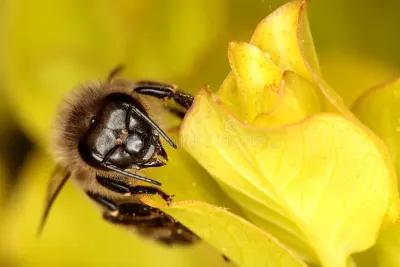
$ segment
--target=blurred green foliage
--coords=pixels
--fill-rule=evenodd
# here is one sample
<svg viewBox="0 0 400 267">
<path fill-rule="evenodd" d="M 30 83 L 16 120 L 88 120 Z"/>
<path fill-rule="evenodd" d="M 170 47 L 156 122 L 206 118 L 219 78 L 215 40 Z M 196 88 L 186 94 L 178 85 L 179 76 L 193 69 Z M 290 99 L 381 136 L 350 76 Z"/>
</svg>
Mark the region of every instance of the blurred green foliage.
<svg viewBox="0 0 400 267">
<path fill-rule="evenodd" d="M 10 167 L 4 163 L 4 157 L 10 157 L 15 150 L 2 151 L 0 166 L 0 266 L 110 266 L 115 264 L 126 266 L 227 266 L 218 252 L 205 244 L 200 244 L 190 248 L 166 249 L 99 220 L 101 216 L 73 185 L 69 184 L 56 203 L 43 237 L 36 240 L 36 230 L 43 207 L 44 192 L 54 162 L 46 155 L 49 137 L 49 130 L 57 103 L 70 88 L 90 79 L 103 79 L 115 65 L 122 63 L 128 67 L 122 76 L 133 79 L 152 79 L 179 84 L 184 90 L 194 93 L 203 85 L 208 84 L 216 91 L 230 69 L 226 57 L 228 41 L 248 40 L 259 21 L 286 1 L 268 0 L 195 0 L 191 1 L 177 0 L 170 1 L 88 0 L 0 0 L 0 147 L 10 142 L 10 131 L 17 131 L 14 122 L 38 148 L 29 152 L 28 160 L 17 162 L 21 167 L 16 176 L 10 177 Z M 322 70 L 328 82 L 341 94 L 348 105 L 371 86 L 398 75 L 400 64 L 400 38 L 398 34 L 400 2 L 395 0 L 373 1 L 322 0 L 309 2 L 309 19 Z"/>
</svg>

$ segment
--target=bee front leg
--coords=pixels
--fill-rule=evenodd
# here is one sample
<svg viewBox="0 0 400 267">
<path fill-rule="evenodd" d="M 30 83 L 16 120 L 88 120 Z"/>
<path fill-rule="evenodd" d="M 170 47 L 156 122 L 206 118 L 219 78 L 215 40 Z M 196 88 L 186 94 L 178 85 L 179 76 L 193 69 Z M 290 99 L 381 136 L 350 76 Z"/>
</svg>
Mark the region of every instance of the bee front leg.
<svg viewBox="0 0 400 267">
<path fill-rule="evenodd" d="M 103 214 L 103 218 L 108 221 L 113 223 L 128 224 L 139 224 L 150 219 L 148 218 L 154 214 L 158 214 L 158 210 L 147 205 L 140 203 L 123 203 L 118 205 L 111 200 L 106 198 L 103 196 L 87 191 L 86 194 L 93 200 L 107 210 Z"/>
<path fill-rule="evenodd" d="M 105 208 L 110 212 L 114 212 L 118 211 L 118 206 L 112 201 L 98 194 L 93 193 L 89 191 L 86 191 L 86 194 L 93 200 Z"/>
<path fill-rule="evenodd" d="M 161 197 L 168 203 L 172 202 L 173 195 L 169 195 L 164 192 L 160 189 L 155 187 L 141 186 L 132 186 L 126 183 L 121 181 L 103 177 L 98 175 L 96 175 L 96 179 L 99 184 L 108 189 L 115 192 L 122 194 L 130 194 L 134 195 L 139 194 L 157 194 Z"/>
<path fill-rule="evenodd" d="M 177 90 L 176 86 L 152 81 L 140 81 L 135 84 L 134 92 L 141 94 L 147 95 L 162 99 L 168 98 L 169 99 L 173 99 L 176 103 L 185 108 L 188 109 L 192 106 L 194 99 L 192 95 L 185 93 L 181 91 Z"/>
</svg>

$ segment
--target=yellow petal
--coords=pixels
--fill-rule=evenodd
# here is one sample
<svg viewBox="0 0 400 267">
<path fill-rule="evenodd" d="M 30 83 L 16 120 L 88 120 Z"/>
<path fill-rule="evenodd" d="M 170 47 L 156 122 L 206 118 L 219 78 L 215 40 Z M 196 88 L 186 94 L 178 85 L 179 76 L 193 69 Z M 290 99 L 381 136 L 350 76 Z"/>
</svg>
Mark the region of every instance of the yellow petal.
<svg viewBox="0 0 400 267">
<path fill-rule="evenodd" d="M 263 20 L 257 27 L 251 39 L 251 44 L 256 46 L 269 55 L 272 61 L 282 70 L 291 70 L 310 80 L 312 79 L 310 74 L 303 59 L 300 48 L 298 43 L 297 34 L 300 17 L 300 13 L 306 8 L 306 1 L 297 0 L 286 4 L 275 11 Z M 312 44 L 311 33 L 306 39 L 302 39 Z"/>
<path fill-rule="evenodd" d="M 245 220 L 231 213 L 225 209 L 216 207 L 203 202 L 193 201 L 187 201 L 185 202 L 178 202 L 161 209 L 173 216 L 193 231 L 204 240 L 215 247 L 226 256 L 237 266 L 245 267 L 262 266 L 281 267 L 302 266 L 308 266 L 295 257 L 296 256 L 284 247 L 274 238 Z"/>
<path fill-rule="evenodd" d="M 396 79 L 396 80 L 380 85 L 369 90 L 356 101 L 353 106 L 352 109 L 359 119 L 377 134 L 386 143 L 396 167 L 397 173 L 400 173 L 400 108 L 399 110 L 400 102 L 400 79 Z"/>
<path fill-rule="evenodd" d="M 263 52 L 267 53 L 270 59 L 282 70 L 290 70 L 316 84 L 320 90 L 317 93 L 321 100 L 322 107 L 328 111 L 338 112 L 350 118 L 354 117 L 344 103 L 342 99 L 323 79 L 319 68 L 319 65 L 312 38 L 306 11 L 307 11 L 307 1 L 303 0 L 296 0 L 286 4 L 275 11 L 263 20 L 257 27 L 251 39 L 251 44 L 260 48 Z"/>
<path fill-rule="evenodd" d="M 222 258 L 220 253 L 204 242 L 193 246 L 174 247 L 167 247 L 142 238 L 128 230 L 108 223 L 103 220 L 100 212 L 87 196 L 70 181 L 66 185 L 55 202 L 45 229 L 41 237 L 37 238 L 37 232 L 43 207 L 47 185 L 53 165 L 51 161 L 42 153 L 35 152 L 29 158 L 28 163 L 22 174 L 22 184 L 17 188 L 9 206 L 2 210 L 2 224 L 0 230 L 0 242 L 8 246 L 0 246 L 0 255 L 6 255 L 11 266 L 71 266 L 71 265 L 100 267 L 105 266 L 162 266 L 181 267 L 194 266 L 198 267 L 215 266 L 229 266 Z"/>
<path fill-rule="evenodd" d="M 304 235 L 324 266 L 346 266 L 349 254 L 371 247 L 375 241 L 386 212 L 398 199 L 392 199 L 392 185 L 394 173 L 383 149 L 359 126 L 339 116 L 332 114 L 320 114 L 312 116 L 300 123 L 285 127 L 273 129 L 249 127 L 242 124 L 226 112 L 216 97 L 204 90 L 199 93 L 190 112 L 186 117 L 181 130 L 181 140 L 186 150 L 206 168 L 222 185 L 230 187 L 232 198 L 232 191 L 236 191 L 278 213 L 295 223 Z M 246 202 L 238 202 L 251 212 L 254 207 Z M 398 205 L 394 205 L 391 216 L 398 217 Z M 208 127 L 203 127 L 206 120 Z"/>
<path fill-rule="evenodd" d="M 317 112 L 321 111 L 320 102 L 317 92 L 318 88 L 297 74 L 290 71 L 285 71 L 282 80 L 280 92 L 280 97 L 275 109 L 268 113 L 259 114 L 256 118 L 253 124 L 260 126 L 266 126 L 270 127 L 275 126 L 280 126 L 300 121 Z"/>
<path fill-rule="evenodd" d="M 217 93 L 220 98 L 220 99 L 224 104 L 235 116 L 236 117 L 242 121 L 245 121 L 247 117 L 247 113 L 245 109 L 242 108 L 242 101 L 239 97 L 239 90 L 240 90 L 237 84 L 235 74 L 231 71 L 222 84 L 219 91 Z"/>
<path fill-rule="evenodd" d="M 239 213 L 239 209 L 235 203 L 230 199 L 226 195 L 219 187 L 215 180 L 181 147 L 174 149 L 165 143 L 164 147 L 167 153 L 169 159 L 167 165 L 160 168 L 153 168 L 145 169 L 141 172 L 146 176 L 162 182 L 162 190 L 174 196 L 174 201 L 187 200 L 199 200 L 222 207 L 228 208 L 236 213 Z M 178 131 L 168 131 L 168 135 L 174 140 L 178 140 Z"/>
<path fill-rule="evenodd" d="M 331 87 L 324 79 L 319 68 L 319 64 L 312 39 L 311 32 L 307 15 L 307 2 L 302 0 L 298 13 L 298 24 L 296 28 L 296 38 L 304 66 L 307 70 L 308 75 L 303 77 L 309 78 L 320 88 L 319 94 L 323 102 L 323 106 L 326 111 L 334 112 L 338 112 L 351 119 L 355 119 L 354 115 L 350 111 L 339 94 L 334 90 Z M 297 71 L 298 74 L 302 74 L 304 70 L 302 68 L 301 71 Z"/>
<path fill-rule="evenodd" d="M 257 114 L 270 111 L 275 107 L 279 94 L 279 88 L 281 81 L 282 73 L 276 65 L 268 58 L 266 54 L 256 47 L 246 43 L 231 43 L 228 52 L 229 59 L 238 87 L 237 96 L 241 104 L 238 108 L 246 112 L 245 120 L 251 124 Z"/>
</svg>

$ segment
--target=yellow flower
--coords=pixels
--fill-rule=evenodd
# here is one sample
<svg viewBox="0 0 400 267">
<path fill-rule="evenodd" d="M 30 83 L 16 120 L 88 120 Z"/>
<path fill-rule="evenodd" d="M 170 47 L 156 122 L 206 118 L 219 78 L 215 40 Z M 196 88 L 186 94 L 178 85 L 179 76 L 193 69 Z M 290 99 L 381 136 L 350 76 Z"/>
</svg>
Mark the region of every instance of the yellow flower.
<svg viewBox="0 0 400 267">
<path fill-rule="evenodd" d="M 275 11 L 258 25 L 250 43 L 230 43 L 228 55 L 232 70 L 216 94 L 206 88 L 199 91 L 193 106 L 185 118 L 180 131 L 181 144 L 212 176 L 227 195 L 239 205 L 246 219 L 264 231 L 274 236 L 305 261 L 335 267 L 346 266 L 353 263 L 351 254 L 373 247 L 382 226 L 396 221 L 399 214 L 399 203 L 396 174 L 388 152 L 382 141 L 353 115 L 336 92 L 322 79 L 305 12 L 306 1 L 293 1 Z M 240 266 L 256 266 L 254 262 L 274 262 L 267 249 L 261 254 L 249 253 L 246 248 L 253 247 L 256 241 L 251 238 L 258 235 L 249 227 L 239 226 L 237 222 L 221 211 L 201 203 L 179 202 L 164 209 L 216 247 Z M 296 260 L 281 266 L 296 266 L 302 263 Z M 229 241 L 225 235 L 226 228 L 232 228 L 232 232 L 228 231 Z M 236 241 L 237 247 L 227 246 Z M 261 241 L 256 247 L 262 246 Z"/>
<path fill-rule="evenodd" d="M 400 102 L 400 78 L 391 81 L 372 88 L 364 93 L 353 105 L 352 109 L 358 117 L 385 141 L 388 147 L 397 172 L 400 173 L 400 157 L 399 153 L 400 143 L 399 133 L 400 131 L 400 112 L 399 108 Z M 397 266 L 399 263 L 397 250 L 400 244 L 400 227 L 398 224 L 383 231 L 378 240 L 377 244 L 374 249 L 378 263 L 382 266 Z"/>
</svg>

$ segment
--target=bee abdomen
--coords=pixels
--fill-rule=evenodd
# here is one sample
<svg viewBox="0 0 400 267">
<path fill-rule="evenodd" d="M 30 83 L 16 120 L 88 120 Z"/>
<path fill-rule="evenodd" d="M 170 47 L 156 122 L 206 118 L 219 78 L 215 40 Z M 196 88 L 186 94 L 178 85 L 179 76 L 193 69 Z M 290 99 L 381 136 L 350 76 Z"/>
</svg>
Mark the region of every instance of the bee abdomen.
<svg viewBox="0 0 400 267">
<path fill-rule="evenodd" d="M 138 201 L 129 203 L 117 203 L 98 194 L 87 192 L 88 196 L 104 208 L 103 218 L 107 221 L 116 224 L 122 225 L 135 231 L 145 237 L 153 239 L 167 245 L 188 244 L 192 244 L 199 240 L 197 236 L 184 226 L 160 210 L 149 206 Z"/>
<path fill-rule="evenodd" d="M 141 235 L 155 240 L 166 245 L 186 245 L 193 244 L 200 239 L 191 231 L 168 215 L 157 209 L 155 217 L 151 218 L 138 216 L 129 216 L 125 214 L 118 214 L 118 216 L 114 216 L 110 213 L 105 212 L 102 217 L 109 222 L 116 224 L 120 224 L 132 229 Z"/>
</svg>

